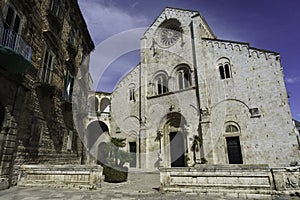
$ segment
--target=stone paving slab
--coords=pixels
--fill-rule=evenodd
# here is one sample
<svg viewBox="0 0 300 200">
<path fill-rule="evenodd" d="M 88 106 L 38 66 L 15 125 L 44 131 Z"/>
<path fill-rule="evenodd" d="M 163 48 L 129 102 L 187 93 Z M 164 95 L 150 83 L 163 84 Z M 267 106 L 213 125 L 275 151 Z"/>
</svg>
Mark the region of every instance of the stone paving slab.
<svg viewBox="0 0 300 200">
<path fill-rule="evenodd" d="M 130 173 L 127 182 L 114 184 L 105 182 L 102 184 L 102 188 L 96 190 L 80 189 L 67 189 L 53 188 L 31 187 L 23 187 L 19 186 L 6 190 L 0 191 L 0 200 L 137 200 L 152 200 L 156 199 L 161 200 L 182 200 L 186 199 L 191 200 L 202 200 L 200 199 L 209 200 L 236 200 L 236 194 L 228 195 L 205 194 L 189 193 L 160 193 L 158 189 L 159 187 L 159 173 Z M 285 196 L 287 197 L 273 198 L 279 200 L 300 199 L 295 197 Z M 247 199 L 253 199 L 252 197 Z"/>
<path fill-rule="evenodd" d="M 171 193 L 162 194 L 158 192 L 150 193 L 133 194 L 126 192 L 111 192 L 100 190 L 89 191 L 89 190 L 66 189 L 40 188 L 17 187 L 4 191 L 0 191 L 0 200 L 92 200 L 97 199 L 102 200 L 133 200 L 137 199 L 142 200 L 154 199 L 169 200 L 189 199 L 193 200 L 204 199 L 210 199 L 214 200 L 221 199 L 227 199 L 223 198 L 215 196 L 206 196 L 208 195 L 203 196 L 195 194 Z M 229 199 L 233 198 L 228 198 Z"/>
</svg>

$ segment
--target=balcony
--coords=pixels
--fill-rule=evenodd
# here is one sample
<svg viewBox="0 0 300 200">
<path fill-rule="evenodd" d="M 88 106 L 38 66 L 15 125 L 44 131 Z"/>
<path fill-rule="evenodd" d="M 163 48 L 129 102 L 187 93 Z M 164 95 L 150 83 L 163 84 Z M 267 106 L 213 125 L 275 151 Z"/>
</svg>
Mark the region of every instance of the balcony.
<svg viewBox="0 0 300 200">
<path fill-rule="evenodd" d="M 8 71 L 12 73 L 22 73 L 26 71 L 31 65 L 30 61 L 31 61 L 32 50 L 30 46 L 23 40 L 21 36 L 10 30 L 0 26 L 0 63 L 1 67 Z"/>
</svg>

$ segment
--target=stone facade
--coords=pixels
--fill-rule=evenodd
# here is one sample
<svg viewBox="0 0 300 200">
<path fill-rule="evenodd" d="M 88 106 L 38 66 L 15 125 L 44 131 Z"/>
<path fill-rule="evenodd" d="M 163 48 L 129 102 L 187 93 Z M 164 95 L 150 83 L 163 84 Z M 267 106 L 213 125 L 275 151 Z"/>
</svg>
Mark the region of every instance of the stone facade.
<svg viewBox="0 0 300 200">
<path fill-rule="evenodd" d="M 0 92 L 0 126 L 0 179 L 9 186 L 17 184 L 18 179 L 19 167 L 25 164 L 81 164 L 84 160 L 84 149 L 73 122 L 72 109 L 85 109 L 89 88 L 89 53 L 95 48 L 88 31 L 87 27 L 79 8 L 77 1 L 64 1 L 52 0 L 38 1 L 2 0 L 0 4 L 1 19 L 0 23 L 1 31 L 1 47 L 9 47 L 24 56 L 26 60 L 30 62 L 30 68 L 24 72 L 13 72 L 20 64 L 15 61 L 10 68 L 1 61 L 0 76 L 1 85 Z M 83 120 L 78 126 L 86 126 Z M 23 43 L 19 42 L 21 37 Z M 1 54 L 1 59 L 5 57 Z"/>
<path fill-rule="evenodd" d="M 289 106 L 284 80 L 283 69 L 280 62 L 280 55 L 275 52 L 254 48 L 247 43 L 223 40 L 217 39 L 203 17 L 196 11 L 166 8 L 158 17 L 144 34 L 141 39 L 141 62 L 119 82 L 116 88 L 111 95 L 111 121 L 110 134 L 116 137 L 127 137 L 127 149 L 136 155 L 136 167 L 146 169 L 156 169 L 160 167 L 190 167 L 199 162 L 211 164 L 242 164 L 249 165 L 264 164 L 271 167 L 288 166 L 292 163 L 299 160 L 299 148 Z M 197 151 L 200 143 L 204 145 Z"/>
<path fill-rule="evenodd" d="M 103 163 L 104 159 L 103 154 L 104 147 L 103 144 L 109 142 L 110 140 L 109 134 L 111 125 L 110 123 L 111 119 L 110 112 L 111 114 L 110 108 L 111 94 L 109 93 L 97 91 L 90 91 L 88 99 L 88 110 L 89 110 L 87 126 L 86 125 L 87 134 L 84 140 L 88 151 L 88 155 L 87 159 L 89 163 Z"/>
</svg>

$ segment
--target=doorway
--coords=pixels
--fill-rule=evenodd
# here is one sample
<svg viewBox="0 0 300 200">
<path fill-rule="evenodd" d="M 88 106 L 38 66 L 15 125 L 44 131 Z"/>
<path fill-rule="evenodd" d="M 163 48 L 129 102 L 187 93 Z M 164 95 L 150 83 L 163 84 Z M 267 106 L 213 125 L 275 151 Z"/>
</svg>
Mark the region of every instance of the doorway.
<svg viewBox="0 0 300 200">
<path fill-rule="evenodd" d="M 227 148 L 229 164 L 243 164 L 242 155 L 241 150 L 239 137 L 226 137 Z"/>
<path fill-rule="evenodd" d="M 136 166 L 136 157 L 137 147 L 136 142 L 129 142 L 130 154 L 131 159 L 130 162 L 130 167 L 135 168 Z"/>
<path fill-rule="evenodd" d="M 170 135 L 170 144 L 171 162 L 171 167 L 184 167 L 185 165 L 184 152 L 185 154 L 184 142 L 184 138 L 182 132 L 171 132 Z"/>
</svg>

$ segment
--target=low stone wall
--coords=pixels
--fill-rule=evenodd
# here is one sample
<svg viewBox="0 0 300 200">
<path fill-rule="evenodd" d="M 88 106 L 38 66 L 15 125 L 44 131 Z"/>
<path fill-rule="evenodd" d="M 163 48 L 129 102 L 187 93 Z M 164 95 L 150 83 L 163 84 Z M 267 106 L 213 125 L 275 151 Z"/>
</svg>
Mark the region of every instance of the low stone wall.
<svg viewBox="0 0 300 200">
<path fill-rule="evenodd" d="M 20 169 L 20 173 L 18 185 L 23 186 L 42 186 L 76 188 L 84 188 L 95 189 L 101 187 L 102 175 L 103 168 L 98 165 L 23 165 Z"/>
<path fill-rule="evenodd" d="M 200 165 L 196 167 L 176 168 L 167 168 L 161 169 L 160 174 L 161 190 L 164 192 L 168 191 L 175 192 L 186 192 L 209 193 L 222 193 L 225 195 L 229 195 L 236 197 L 271 199 L 272 195 L 289 194 L 294 194 L 300 191 L 300 175 L 299 168 L 283 168 L 271 169 L 266 165 Z"/>
</svg>

